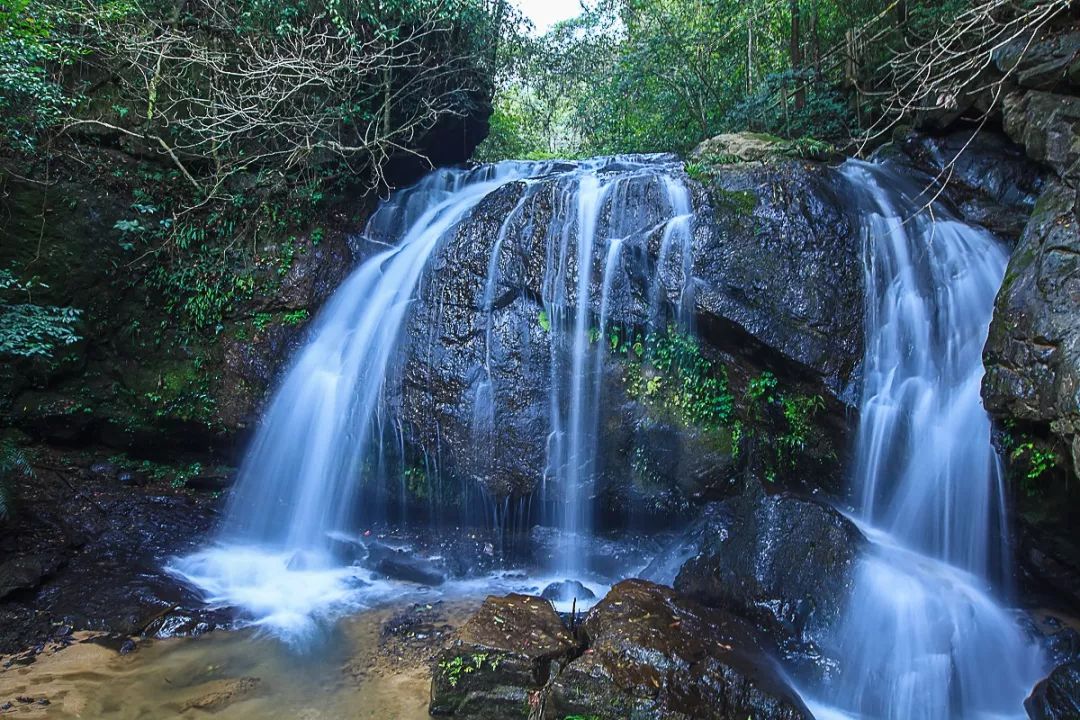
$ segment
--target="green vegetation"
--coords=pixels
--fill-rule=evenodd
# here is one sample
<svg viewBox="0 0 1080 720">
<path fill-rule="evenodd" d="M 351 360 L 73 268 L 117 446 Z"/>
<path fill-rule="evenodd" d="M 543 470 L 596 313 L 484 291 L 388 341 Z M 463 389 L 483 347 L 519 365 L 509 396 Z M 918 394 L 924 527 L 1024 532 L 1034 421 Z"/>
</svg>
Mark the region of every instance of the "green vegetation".
<svg viewBox="0 0 1080 720">
<path fill-rule="evenodd" d="M 790 140 L 786 152 L 797 157 L 817 157 L 871 128 L 878 133 L 909 111 L 913 101 L 948 93 L 945 86 L 973 79 L 950 72 L 953 68 L 924 62 L 936 53 L 917 49 L 945 46 L 988 54 L 994 34 L 994 22 L 957 22 L 971 3 L 916 0 L 888 5 L 872 0 L 595 0 L 585 3 L 581 16 L 561 23 L 541 37 L 524 36 L 506 46 L 490 136 L 481 149 L 483 160 L 553 154 L 567 157 L 625 152 L 688 151 L 701 141 L 722 132 L 751 131 L 771 133 Z"/>
<path fill-rule="evenodd" d="M 111 197 L 131 197 L 130 214 L 115 221 L 107 244 L 121 253 L 115 273 L 162 312 L 161 327 L 152 328 L 157 346 L 178 346 L 221 333 L 259 289 L 266 292 L 287 275 L 297 255 L 324 239 L 327 195 L 385 187 L 384 169 L 394 157 L 420 151 L 428 131 L 444 119 L 475 114 L 492 83 L 497 53 L 514 20 L 505 2 L 484 0 L 335 1 L 197 0 L 178 4 L 161 0 L 18 0 L 0 5 L 0 172 L 47 187 L 65 173 L 109 189 Z M 0 353 L 41 355 L 71 340 L 77 310 L 0 301 Z M 18 247 L 40 242 L 36 234 L 5 243 L 0 261 L 19 260 L 10 272 L 17 277 L 41 252 Z M 97 155 L 101 147 L 120 154 Z"/>
<path fill-rule="evenodd" d="M 712 430 L 725 426 L 732 420 L 733 402 L 725 369 L 702 354 L 700 343 L 694 336 L 682 333 L 672 327 L 661 333 L 624 332 L 618 328 L 613 329 L 609 338 L 612 352 L 619 353 L 634 361 L 627 364 L 624 379 L 629 392 L 680 421 L 683 425 Z"/>
<path fill-rule="evenodd" d="M 0 522 L 9 519 L 14 513 L 14 498 L 11 483 L 15 476 L 33 477 L 33 470 L 25 454 L 13 443 L 9 440 L 1 440 L 0 445 Z"/>
<path fill-rule="evenodd" d="M 59 347 L 75 343 L 81 338 L 74 328 L 81 314 L 80 310 L 69 307 L 41 306 L 30 302 L 35 288 L 48 288 L 45 284 L 32 280 L 24 282 L 18 280 L 10 270 L 0 269 L 0 357 L 6 355 L 20 357 L 49 357 Z"/>
<path fill-rule="evenodd" d="M 457 656 L 448 661 L 440 661 L 439 666 L 442 670 L 451 688 L 456 688 L 460 682 L 462 675 L 470 674 L 481 670 L 486 666 L 492 671 L 496 670 L 503 660 L 500 656 L 487 653 L 474 653 L 468 660 L 463 656 Z"/>
<path fill-rule="evenodd" d="M 1030 498 L 1041 494 L 1044 488 L 1042 481 L 1058 466 L 1059 458 L 1052 445 L 1027 432 L 1017 430 L 1015 421 L 1005 423 L 1005 431 L 1001 436 L 1001 443 L 1013 475 L 1017 479 L 1021 489 Z"/>
</svg>

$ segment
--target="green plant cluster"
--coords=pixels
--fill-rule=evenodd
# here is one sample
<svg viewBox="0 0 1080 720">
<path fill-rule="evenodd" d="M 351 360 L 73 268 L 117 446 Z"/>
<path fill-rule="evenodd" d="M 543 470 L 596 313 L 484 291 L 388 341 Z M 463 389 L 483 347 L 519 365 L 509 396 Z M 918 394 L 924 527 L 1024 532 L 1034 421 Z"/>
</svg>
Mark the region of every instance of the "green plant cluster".
<svg viewBox="0 0 1080 720">
<path fill-rule="evenodd" d="M 29 301 L 36 287 L 47 288 L 48 286 L 36 280 L 19 281 L 10 270 L 0 269 L 0 356 L 33 357 L 50 357 L 57 348 L 75 343 L 81 339 L 75 328 L 81 316 L 81 310 L 70 307 L 42 306 Z"/>
<path fill-rule="evenodd" d="M 1017 430 L 1015 423 L 1008 421 L 1001 437 L 1002 445 L 1011 466 L 1019 477 L 1021 488 L 1027 496 L 1033 497 L 1039 494 L 1042 489 L 1041 480 L 1058 465 L 1058 454 L 1046 443 L 1038 440 L 1028 433 Z"/>
<path fill-rule="evenodd" d="M 7 520 L 14 514 L 14 495 L 11 484 L 15 476 L 33 477 L 34 472 L 25 453 L 10 440 L 2 440 L 0 444 L 0 522 Z"/>
<path fill-rule="evenodd" d="M 460 655 L 446 661 L 440 661 L 439 665 L 451 688 L 456 688 L 460 682 L 463 675 L 467 675 L 482 670 L 486 665 L 491 671 L 495 671 L 502 662 L 502 656 L 481 652 L 472 654 L 468 659 Z"/>
<path fill-rule="evenodd" d="M 738 421 L 733 432 L 733 443 L 737 450 L 744 438 L 759 437 L 772 448 L 772 452 L 757 458 L 762 464 L 767 479 L 774 480 L 779 472 L 795 469 L 813 447 L 814 455 L 836 457 L 827 440 L 821 433 L 815 421 L 825 407 L 824 399 L 819 395 L 808 395 L 781 389 L 779 381 L 771 371 L 764 371 L 748 380 L 745 395 L 748 415 L 747 422 Z"/>
<path fill-rule="evenodd" d="M 682 333 L 672 326 L 663 332 L 640 333 L 615 327 L 610 331 L 608 340 L 612 352 L 622 355 L 633 362 L 627 362 L 624 379 L 628 390 L 632 395 L 664 410 L 685 425 L 711 430 L 727 425 L 733 418 L 734 399 L 730 391 L 726 371 L 723 366 L 705 357 L 702 353 L 700 342 L 693 335 Z"/>
<path fill-rule="evenodd" d="M 156 484 L 166 484 L 175 489 L 184 488 L 189 480 L 204 473 L 204 466 L 198 462 L 182 465 L 178 465 L 159 463 L 148 460 L 137 460 L 123 454 L 119 454 L 110 457 L 109 462 L 121 469 L 137 474 Z M 226 468 L 217 468 L 217 472 L 224 472 Z"/>
</svg>

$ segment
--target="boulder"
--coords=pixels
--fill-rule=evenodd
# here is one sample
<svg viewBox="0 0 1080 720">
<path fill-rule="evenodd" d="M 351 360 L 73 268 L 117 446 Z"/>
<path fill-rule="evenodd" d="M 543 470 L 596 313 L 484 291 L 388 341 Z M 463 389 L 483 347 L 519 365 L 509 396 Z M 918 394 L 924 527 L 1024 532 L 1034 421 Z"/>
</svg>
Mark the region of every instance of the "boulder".
<svg viewBox="0 0 1080 720">
<path fill-rule="evenodd" d="M 547 600 L 518 594 L 503 597 L 490 596 L 476 613 L 459 629 L 456 639 L 437 655 L 432 666 L 430 709 L 430 715 L 481 720 L 529 719 L 531 710 L 539 703 L 540 692 L 558 666 L 580 651 L 579 645 Z"/>
<path fill-rule="evenodd" d="M 371 569 L 388 577 L 424 585 L 435 586 L 441 585 L 446 579 L 445 573 L 431 561 L 405 551 L 391 548 L 381 543 L 373 541 L 365 543 L 367 550 L 367 557 L 364 564 Z"/>
<path fill-rule="evenodd" d="M 53 573 L 61 564 L 61 559 L 55 556 L 47 555 L 21 555 L 0 562 L 0 600 L 20 590 L 31 590 L 39 586 L 43 580 Z"/>
<path fill-rule="evenodd" d="M 691 153 L 691 159 L 725 163 L 748 162 L 757 162 L 780 159 L 786 156 L 789 150 L 790 143 L 778 137 L 763 133 L 743 132 L 721 134 L 701 142 Z"/>
<path fill-rule="evenodd" d="M 826 659 L 821 657 L 817 644 L 839 616 L 851 590 L 857 558 L 865 540 L 854 524 L 833 508 L 821 502 L 785 494 L 767 496 L 756 483 L 749 483 L 744 493 L 715 510 L 703 536 L 700 553 L 684 564 L 675 581 L 676 590 L 706 605 L 730 611 L 753 622 L 775 641 L 783 655 L 794 665 L 812 675 L 823 669 Z"/>
<path fill-rule="evenodd" d="M 1074 720 L 1080 716 L 1080 660 L 1056 667 L 1047 678 L 1038 683 L 1030 695 L 1025 701 L 1024 705 L 1031 720 Z"/>
<path fill-rule="evenodd" d="M 794 720 L 812 717 L 795 692 L 783 681 L 783 673 L 768 653 L 766 643 L 750 624 L 726 612 L 704 608 L 679 596 L 671 589 L 639 579 L 620 582 L 590 613 L 582 626 L 590 644 L 585 654 L 569 663 L 552 679 L 544 697 L 544 718 L 588 717 L 600 720 L 622 720 L 626 718 L 680 720 Z"/>
<path fill-rule="evenodd" d="M 596 597 L 595 593 L 579 581 L 573 580 L 565 580 L 549 584 L 541 593 L 541 597 L 553 602 L 570 602 L 576 600 L 584 601 L 593 599 Z"/>
</svg>

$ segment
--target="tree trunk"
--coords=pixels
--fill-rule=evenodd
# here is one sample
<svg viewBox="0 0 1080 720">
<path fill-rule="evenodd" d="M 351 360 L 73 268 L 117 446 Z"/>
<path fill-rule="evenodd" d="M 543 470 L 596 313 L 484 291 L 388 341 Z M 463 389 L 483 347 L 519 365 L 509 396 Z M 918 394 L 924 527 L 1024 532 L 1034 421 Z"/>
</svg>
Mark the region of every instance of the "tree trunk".
<svg viewBox="0 0 1080 720">
<path fill-rule="evenodd" d="M 790 64 L 793 72 L 797 72 L 802 68 L 803 62 L 801 42 L 801 15 L 800 0 L 789 0 L 791 23 L 789 43 Z M 794 90 L 794 102 L 796 110 L 805 106 L 805 90 L 800 80 L 793 78 L 792 83 Z"/>
</svg>

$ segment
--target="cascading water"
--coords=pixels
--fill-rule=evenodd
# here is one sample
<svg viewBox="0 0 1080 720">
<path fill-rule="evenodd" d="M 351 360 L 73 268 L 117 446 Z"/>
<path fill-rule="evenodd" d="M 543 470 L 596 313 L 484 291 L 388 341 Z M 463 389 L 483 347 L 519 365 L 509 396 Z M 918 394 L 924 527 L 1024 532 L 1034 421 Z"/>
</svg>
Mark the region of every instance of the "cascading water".
<svg viewBox="0 0 1080 720">
<path fill-rule="evenodd" d="M 1022 702 L 1042 672 L 1041 654 L 992 595 L 1006 565 L 1003 494 L 999 462 L 990 442 L 990 424 L 981 402 L 982 356 L 996 293 L 1008 258 L 992 235 L 926 209 L 917 186 L 883 166 L 850 161 L 842 171 L 855 190 L 853 202 L 863 221 L 867 298 L 865 370 L 855 476 L 857 519 L 872 543 L 859 565 L 845 615 L 822 646 L 841 666 L 813 703 L 816 717 L 894 720 L 983 720 L 1026 717 Z"/>
<path fill-rule="evenodd" d="M 359 523 L 394 521 L 378 500 L 388 487 L 400 487 L 404 507 L 404 478 L 391 482 L 384 457 L 403 442 L 385 400 L 386 381 L 401 353 L 403 331 L 429 261 L 488 196 L 509 183 L 523 183 L 522 194 L 493 241 L 486 283 L 475 307 L 483 314 L 485 346 L 473 395 L 473 444 L 478 455 L 496 432 L 495 413 L 500 391 L 491 376 L 492 324 L 500 254 L 511 225 L 533 200 L 540 177 L 555 194 L 552 214 L 546 228 L 542 301 L 550 335 L 550 427 L 546 478 L 558 489 L 548 503 L 561 538 L 556 570 L 569 575 L 581 573 L 581 538 L 591 530 L 593 485 L 597 472 L 597 429 L 605 343 L 597 341 L 603 334 L 622 246 L 629 241 L 644 247 L 650 238 L 662 234 L 662 263 L 678 243 L 683 271 L 680 305 L 690 296 L 690 194 L 675 176 L 679 162 L 667 156 L 601 158 L 580 163 L 502 163 L 470 170 L 441 169 L 379 207 L 365 231 L 367 242 L 387 247 L 357 267 L 322 310 L 264 416 L 242 466 L 216 546 L 174 562 L 171 570 L 203 589 L 210 603 L 244 609 L 258 623 L 287 636 L 305 636 L 319 616 L 336 614 L 372 592 L 371 578 L 334 555 L 342 534 L 356 531 Z M 662 218 L 630 207 L 650 192 L 666 200 Z"/>
</svg>

